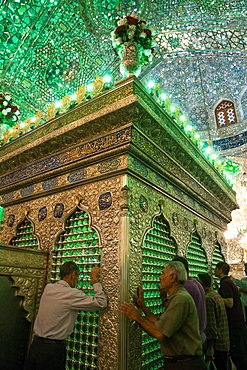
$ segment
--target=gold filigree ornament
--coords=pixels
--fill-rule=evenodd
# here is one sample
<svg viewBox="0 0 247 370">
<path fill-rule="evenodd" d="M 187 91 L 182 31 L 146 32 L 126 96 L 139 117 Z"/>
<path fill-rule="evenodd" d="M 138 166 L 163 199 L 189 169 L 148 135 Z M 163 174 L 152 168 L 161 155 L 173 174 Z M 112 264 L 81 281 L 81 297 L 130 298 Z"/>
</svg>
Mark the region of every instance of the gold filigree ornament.
<svg viewBox="0 0 247 370">
<path fill-rule="evenodd" d="M 25 216 L 29 216 L 27 215 L 29 214 L 31 210 L 29 206 L 27 206 L 24 211 Z"/>
<path fill-rule="evenodd" d="M 76 96 L 76 103 L 79 104 L 84 100 L 86 92 L 86 87 L 82 85 L 81 85 L 77 91 L 75 92 Z"/>
<path fill-rule="evenodd" d="M 60 101 L 62 105 L 60 109 L 60 113 L 63 113 L 67 111 L 70 106 L 71 102 L 71 99 L 69 95 L 65 95 L 63 99 Z"/>
<path fill-rule="evenodd" d="M 165 201 L 161 199 L 158 201 L 158 205 L 161 211 L 163 211 L 161 210 L 165 208 Z"/>
<path fill-rule="evenodd" d="M 30 129 L 30 128 L 32 124 L 31 119 L 29 116 L 23 123 L 24 126 L 22 130 L 24 134 L 25 133 Z"/>
<path fill-rule="evenodd" d="M 54 117 L 56 114 L 58 110 L 57 109 L 55 105 L 55 103 L 52 103 L 48 108 L 46 113 L 46 117 L 47 121 Z"/>
<path fill-rule="evenodd" d="M 75 201 L 76 205 L 79 205 L 83 198 L 82 197 L 79 193 L 76 197 L 75 195 Z"/>
<path fill-rule="evenodd" d="M 38 110 L 35 116 L 35 120 L 36 118 L 35 122 L 35 126 L 38 126 L 40 123 L 42 119 L 42 116 L 43 114 L 41 110 Z"/>
<path fill-rule="evenodd" d="M 5 144 L 9 141 L 11 134 L 10 135 L 10 131 L 8 128 L 4 133 L 3 137 L 3 141 Z"/>
<path fill-rule="evenodd" d="M 12 126 L 11 133 L 11 137 L 16 138 L 21 134 L 22 130 L 19 123 L 17 123 L 13 128 Z"/>
<path fill-rule="evenodd" d="M 104 81 L 102 77 L 98 76 L 97 76 L 95 81 L 93 82 L 92 83 L 92 87 L 93 85 L 91 92 L 93 96 L 100 94 L 102 90 L 104 85 Z"/>
</svg>

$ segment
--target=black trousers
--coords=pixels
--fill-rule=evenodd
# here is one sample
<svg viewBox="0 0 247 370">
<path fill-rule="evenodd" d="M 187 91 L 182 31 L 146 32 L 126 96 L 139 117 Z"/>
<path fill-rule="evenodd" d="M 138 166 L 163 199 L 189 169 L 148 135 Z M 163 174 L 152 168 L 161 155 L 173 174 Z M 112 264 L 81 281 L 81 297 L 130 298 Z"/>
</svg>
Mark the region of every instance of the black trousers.
<svg viewBox="0 0 247 370">
<path fill-rule="evenodd" d="M 26 370 L 66 370 L 66 349 L 64 341 L 57 341 L 35 337 L 30 347 L 29 353 L 27 361 Z"/>
<path fill-rule="evenodd" d="M 247 329 L 246 327 L 243 329 L 229 329 L 230 339 L 230 354 L 232 361 L 238 370 L 246 370 L 247 368 Z"/>
<path fill-rule="evenodd" d="M 164 370 L 206 370 L 206 364 L 204 361 L 202 356 L 198 357 L 200 356 L 189 359 L 176 361 L 177 362 L 172 362 L 168 360 L 164 359 Z"/>
<path fill-rule="evenodd" d="M 214 362 L 217 368 L 217 370 L 227 370 L 229 369 L 229 365 L 228 363 L 230 360 L 228 352 L 219 351 L 215 349 L 214 352 Z"/>
</svg>

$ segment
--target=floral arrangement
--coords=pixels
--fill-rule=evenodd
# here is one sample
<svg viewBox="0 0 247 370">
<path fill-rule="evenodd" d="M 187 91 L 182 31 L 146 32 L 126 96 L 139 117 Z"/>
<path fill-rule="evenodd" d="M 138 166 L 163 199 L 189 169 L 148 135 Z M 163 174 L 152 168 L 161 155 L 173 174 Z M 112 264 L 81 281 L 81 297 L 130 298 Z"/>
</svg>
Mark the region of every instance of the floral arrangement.
<svg viewBox="0 0 247 370">
<path fill-rule="evenodd" d="M 17 106 L 13 105 L 12 100 L 12 99 L 9 93 L 5 93 L 5 94 L 0 93 L 0 124 L 5 124 L 10 127 L 14 126 L 18 120 L 20 112 L 19 111 Z"/>
<path fill-rule="evenodd" d="M 131 15 L 117 21 L 117 27 L 111 34 L 112 38 L 112 42 L 115 53 L 119 56 L 119 54 L 122 49 L 124 44 L 128 42 L 136 42 L 139 46 L 141 52 L 140 63 L 143 64 L 152 60 L 152 55 L 154 51 L 154 45 L 152 41 L 153 37 L 151 30 L 146 27 L 146 20 L 140 20 L 138 16 L 133 12 Z"/>
</svg>

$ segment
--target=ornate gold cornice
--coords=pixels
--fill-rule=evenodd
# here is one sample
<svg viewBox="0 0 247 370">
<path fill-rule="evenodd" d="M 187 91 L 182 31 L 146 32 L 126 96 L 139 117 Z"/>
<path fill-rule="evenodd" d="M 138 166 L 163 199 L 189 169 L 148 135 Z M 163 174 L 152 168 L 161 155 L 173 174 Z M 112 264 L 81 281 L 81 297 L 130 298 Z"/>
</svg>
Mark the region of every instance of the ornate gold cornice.
<svg viewBox="0 0 247 370">
<path fill-rule="evenodd" d="M 119 82 L 116 87 L 80 105 L 68 112 L 55 118 L 44 125 L 10 143 L 0 151 L 2 171 L 0 182 L 1 193 L 6 194 L 23 182 L 26 186 L 36 183 L 40 177 L 52 178 L 55 173 L 71 171 L 72 167 L 78 164 L 94 162 L 98 154 L 103 158 L 110 158 L 116 148 L 119 153 L 132 153 L 141 160 L 143 166 L 153 166 L 157 161 L 164 169 L 169 179 L 176 179 L 181 182 L 183 187 L 190 185 L 198 195 L 207 194 L 203 196 L 205 200 L 215 205 L 219 210 L 224 209 L 229 213 L 234 209 L 238 207 L 235 200 L 235 193 L 194 144 L 173 120 L 146 91 L 142 84 L 134 77 L 130 77 Z"/>
</svg>

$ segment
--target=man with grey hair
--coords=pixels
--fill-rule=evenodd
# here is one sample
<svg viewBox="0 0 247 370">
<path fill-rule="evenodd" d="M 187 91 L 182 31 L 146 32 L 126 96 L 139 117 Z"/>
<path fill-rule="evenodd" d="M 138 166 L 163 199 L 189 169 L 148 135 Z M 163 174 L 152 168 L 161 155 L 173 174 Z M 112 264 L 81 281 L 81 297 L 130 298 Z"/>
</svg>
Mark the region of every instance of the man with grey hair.
<svg viewBox="0 0 247 370">
<path fill-rule="evenodd" d="M 107 307 L 107 297 L 103 290 L 99 281 L 100 267 L 93 267 L 91 270 L 91 277 L 94 290 L 94 296 L 87 295 L 81 290 L 76 288 L 79 276 L 79 267 L 72 261 L 68 261 L 61 266 L 60 271 L 61 280 L 51 284 L 47 284 L 42 295 L 38 313 L 34 325 L 34 330 L 35 336 L 30 348 L 27 364 L 27 370 L 65 370 L 66 366 L 66 352 L 65 341 L 72 332 L 77 317 L 78 311 L 94 311 L 101 310 Z"/>
<path fill-rule="evenodd" d="M 169 294 L 165 301 L 165 310 L 159 318 L 155 315 L 145 306 L 142 290 L 139 288 L 138 296 L 137 294 L 134 299 L 138 307 L 142 309 L 146 317 L 141 316 L 141 315 L 136 307 L 126 302 L 121 305 L 122 313 L 129 318 L 137 322 L 148 334 L 157 339 L 160 343 L 164 361 L 165 370 L 206 370 L 206 365 L 202 356 L 202 344 L 200 338 L 197 310 L 193 299 L 183 286 L 188 277 L 184 266 L 181 262 L 175 261 L 171 261 L 164 269 L 162 275 L 159 277 L 160 281 L 160 288 L 165 290 Z"/>
</svg>

